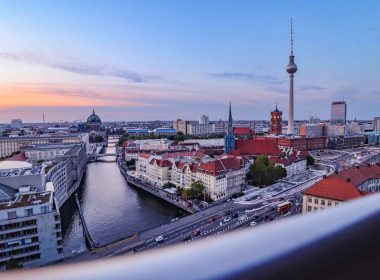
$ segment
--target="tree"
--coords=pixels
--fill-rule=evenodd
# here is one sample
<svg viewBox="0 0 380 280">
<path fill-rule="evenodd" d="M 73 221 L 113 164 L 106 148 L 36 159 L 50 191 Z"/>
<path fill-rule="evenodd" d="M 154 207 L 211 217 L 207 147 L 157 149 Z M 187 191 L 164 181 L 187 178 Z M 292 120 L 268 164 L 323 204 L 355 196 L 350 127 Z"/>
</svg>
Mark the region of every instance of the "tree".
<svg viewBox="0 0 380 280">
<path fill-rule="evenodd" d="M 208 194 L 206 194 L 204 193 L 205 189 L 205 187 L 202 181 L 195 181 L 197 182 L 193 182 L 190 188 L 186 188 L 178 187 L 177 190 L 176 194 L 187 200 L 199 199 L 203 200 L 204 197 L 209 198 Z"/>
<path fill-rule="evenodd" d="M 267 157 L 261 156 L 256 158 L 255 162 L 251 166 L 249 173 L 247 174 L 247 178 L 248 182 L 256 186 L 262 187 L 274 184 L 274 183 L 281 178 L 286 177 L 286 169 L 279 166 L 275 166 Z"/>
<path fill-rule="evenodd" d="M 307 164 L 309 166 L 313 166 L 315 163 L 315 159 L 310 155 L 309 154 L 306 158 Z"/>
</svg>

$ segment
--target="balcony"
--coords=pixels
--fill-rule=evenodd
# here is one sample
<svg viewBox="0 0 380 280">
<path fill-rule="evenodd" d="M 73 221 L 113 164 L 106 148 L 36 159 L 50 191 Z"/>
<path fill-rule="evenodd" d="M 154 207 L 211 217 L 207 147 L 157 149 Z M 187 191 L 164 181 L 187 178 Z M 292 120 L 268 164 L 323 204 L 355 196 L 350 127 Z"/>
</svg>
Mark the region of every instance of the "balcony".
<svg viewBox="0 0 380 280">
<path fill-rule="evenodd" d="M 380 241 L 378 237 L 380 232 L 380 194 L 374 195 L 319 212 L 286 219 L 249 229 L 238 231 L 208 239 L 144 252 L 136 255 L 116 257 L 103 260 L 72 265 L 60 265 L 25 271 L 12 272 L 6 275 L 8 279 L 57 279 L 145 279 L 149 278 L 162 279 L 321 279 L 378 279 L 378 264 L 380 260 Z"/>
</svg>

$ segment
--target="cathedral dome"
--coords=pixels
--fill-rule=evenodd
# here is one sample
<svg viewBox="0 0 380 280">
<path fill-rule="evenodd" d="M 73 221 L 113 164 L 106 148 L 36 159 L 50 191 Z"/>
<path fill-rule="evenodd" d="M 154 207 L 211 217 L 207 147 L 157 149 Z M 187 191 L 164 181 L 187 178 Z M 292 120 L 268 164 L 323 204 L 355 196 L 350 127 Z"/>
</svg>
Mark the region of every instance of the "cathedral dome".
<svg viewBox="0 0 380 280">
<path fill-rule="evenodd" d="M 87 119 L 87 123 L 101 123 L 101 120 L 98 115 L 95 114 L 94 109 L 93 112 Z"/>
</svg>

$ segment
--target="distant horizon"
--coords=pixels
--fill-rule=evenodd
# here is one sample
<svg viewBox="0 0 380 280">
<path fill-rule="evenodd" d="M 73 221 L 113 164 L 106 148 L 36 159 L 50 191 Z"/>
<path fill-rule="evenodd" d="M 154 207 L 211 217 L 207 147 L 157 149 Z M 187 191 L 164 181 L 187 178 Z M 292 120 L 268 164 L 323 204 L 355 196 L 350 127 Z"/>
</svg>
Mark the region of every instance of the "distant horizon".
<svg viewBox="0 0 380 280">
<path fill-rule="evenodd" d="M 306 119 L 311 115 L 324 119 L 329 119 L 331 101 L 344 100 L 348 103 L 348 119 L 372 119 L 379 115 L 380 99 L 380 81 L 378 77 L 380 61 L 380 18 L 376 12 L 380 10 L 380 1 L 368 0 L 365 5 L 357 1 L 333 2 L 325 0 L 305 3 L 299 0 L 289 2 L 267 1 L 263 2 L 243 0 L 232 1 L 178 1 L 170 0 L 163 2 L 150 0 L 134 1 L 63 1 L 55 2 L 44 0 L 33 2 L 14 0 L 2 3 L 0 15 L 0 122 L 7 122 L 18 117 L 36 123 L 45 114 L 46 119 L 69 120 L 83 119 L 94 109 L 104 120 L 195 119 L 204 114 L 213 119 L 228 118 L 228 102 L 232 101 L 233 119 L 268 119 L 277 102 L 285 121 L 288 113 L 289 76 L 286 71 L 290 49 L 290 17 L 294 22 L 294 55 L 298 70 L 295 76 L 295 119 Z"/>
</svg>

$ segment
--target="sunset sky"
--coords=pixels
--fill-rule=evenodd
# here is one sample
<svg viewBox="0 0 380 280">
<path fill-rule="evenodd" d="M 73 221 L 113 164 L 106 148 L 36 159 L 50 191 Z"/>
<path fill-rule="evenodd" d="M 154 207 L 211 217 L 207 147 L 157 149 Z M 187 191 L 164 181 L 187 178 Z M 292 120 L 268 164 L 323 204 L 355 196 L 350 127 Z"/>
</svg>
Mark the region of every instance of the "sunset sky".
<svg viewBox="0 0 380 280">
<path fill-rule="evenodd" d="M 288 76 L 285 70 L 289 53 L 289 18 L 294 17 L 295 33 L 295 58 L 298 68 L 295 78 L 295 119 L 306 119 L 310 115 L 329 119 L 331 101 L 345 99 L 348 104 L 348 118 L 369 119 L 380 115 L 380 1 L 374 1 L 323 1 L 210 1 L 105 1 L 25 1 L 1 1 L 0 20 L 0 122 L 9 122 L 13 118 L 21 118 L 24 122 L 41 121 L 43 112 L 48 121 L 85 119 L 94 108 L 103 120 L 170 120 L 178 118 L 198 119 L 200 115 L 208 114 L 211 120 L 228 117 L 228 102 L 232 101 L 234 119 L 269 119 L 269 113 L 277 103 L 287 119 Z"/>
</svg>

